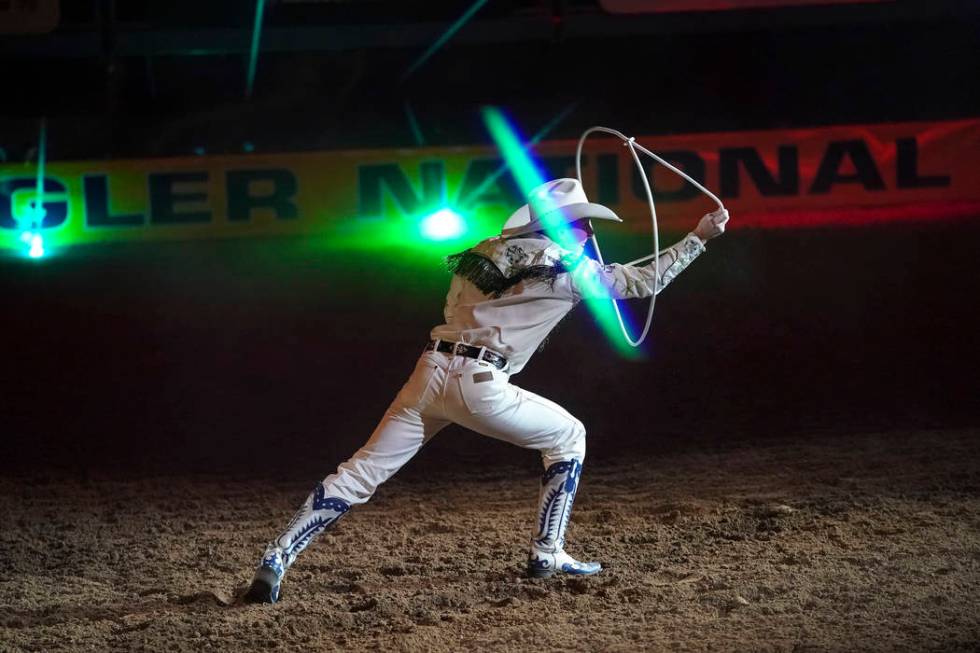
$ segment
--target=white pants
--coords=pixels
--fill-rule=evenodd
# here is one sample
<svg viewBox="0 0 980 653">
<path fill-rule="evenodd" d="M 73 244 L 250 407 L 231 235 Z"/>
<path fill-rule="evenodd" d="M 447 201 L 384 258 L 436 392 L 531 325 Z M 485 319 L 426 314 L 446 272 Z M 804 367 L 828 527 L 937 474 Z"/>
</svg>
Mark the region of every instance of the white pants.
<svg viewBox="0 0 980 653">
<path fill-rule="evenodd" d="M 555 403 L 509 383 L 509 374 L 485 362 L 455 354 L 427 351 L 422 354 L 412 374 L 388 409 L 367 443 L 323 481 L 326 496 L 337 497 L 353 505 L 367 502 L 378 487 L 405 465 L 428 440 L 451 422 L 482 434 L 541 452 L 545 468 L 556 462 L 577 459 L 581 462 L 585 455 L 585 428 L 581 422 Z"/>
</svg>

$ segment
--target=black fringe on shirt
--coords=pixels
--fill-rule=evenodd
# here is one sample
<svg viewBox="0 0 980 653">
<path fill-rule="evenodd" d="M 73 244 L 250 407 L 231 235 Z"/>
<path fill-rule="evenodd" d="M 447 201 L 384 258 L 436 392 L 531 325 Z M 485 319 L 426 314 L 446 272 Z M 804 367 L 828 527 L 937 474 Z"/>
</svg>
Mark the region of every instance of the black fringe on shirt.
<svg viewBox="0 0 980 653">
<path fill-rule="evenodd" d="M 510 277 L 506 277 L 490 259 L 470 251 L 465 251 L 447 257 L 446 261 L 448 270 L 472 282 L 481 292 L 495 298 L 499 298 L 506 290 L 523 281 L 531 279 L 547 281 L 552 289 L 559 274 L 567 271 L 566 265 L 559 261 L 551 265 L 537 265 L 524 268 Z"/>
</svg>

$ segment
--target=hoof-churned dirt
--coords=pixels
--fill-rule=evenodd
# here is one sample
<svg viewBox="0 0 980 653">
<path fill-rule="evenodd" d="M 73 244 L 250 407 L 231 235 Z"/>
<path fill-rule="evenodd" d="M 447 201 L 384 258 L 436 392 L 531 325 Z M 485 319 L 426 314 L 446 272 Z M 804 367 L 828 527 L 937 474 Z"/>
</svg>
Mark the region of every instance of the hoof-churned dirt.
<svg viewBox="0 0 980 653">
<path fill-rule="evenodd" d="M 980 433 L 959 431 L 814 438 L 651 456 L 617 465 L 612 461 L 587 461 L 569 536 L 569 552 L 607 567 L 595 578 L 524 579 L 523 558 L 538 491 L 533 467 L 466 466 L 434 475 L 410 471 L 381 488 L 372 503 L 356 508 L 334 530 L 318 539 L 287 574 L 281 602 L 274 606 L 242 605 L 239 600 L 264 543 L 284 525 L 316 479 L 250 482 L 230 477 L 67 478 L 52 474 L 0 480 L 0 651 L 155 650 L 470 650 L 975 651 L 980 640 Z"/>
</svg>

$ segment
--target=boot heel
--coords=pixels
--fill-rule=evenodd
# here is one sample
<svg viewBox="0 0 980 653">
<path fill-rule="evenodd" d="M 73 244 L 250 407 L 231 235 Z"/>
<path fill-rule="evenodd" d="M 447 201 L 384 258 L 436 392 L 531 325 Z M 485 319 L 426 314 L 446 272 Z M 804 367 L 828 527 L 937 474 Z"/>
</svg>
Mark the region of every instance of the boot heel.
<svg viewBox="0 0 980 653">
<path fill-rule="evenodd" d="M 245 597 L 245 600 L 250 603 L 275 603 L 279 597 L 278 587 L 280 580 L 273 570 L 265 567 L 258 569 Z"/>
<path fill-rule="evenodd" d="M 538 568 L 528 565 L 527 572 L 527 577 L 534 579 L 540 579 L 549 578 L 553 576 L 555 572 L 554 569 L 542 569 Z"/>
<path fill-rule="evenodd" d="M 539 579 L 548 578 L 554 575 L 556 571 L 556 565 L 549 558 L 549 556 L 537 553 L 528 558 L 527 564 L 527 576 L 530 578 Z"/>
</svg>

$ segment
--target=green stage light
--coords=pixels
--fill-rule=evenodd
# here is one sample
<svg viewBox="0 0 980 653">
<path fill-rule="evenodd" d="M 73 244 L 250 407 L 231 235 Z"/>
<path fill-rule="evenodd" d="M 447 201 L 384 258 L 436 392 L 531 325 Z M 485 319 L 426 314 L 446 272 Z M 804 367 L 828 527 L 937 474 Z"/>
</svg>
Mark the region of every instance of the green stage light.
<svg viewBox="0 0 980 653">
<path fill-rule="evenodd" d="M 30 248 L 28 254 L 30 258 L 35 259 L 42 258 L 45 254 L 43 239 L 42 234 L 33 234 L 30 239 Z"/>
<path fill-rule="evenodd" d="M 427 239 L 439 241 L 457 238 L 463 235 L 467 229 L 466 221 L 455 211 L 448 207 L 444 207 L 424 217 L 419 224 L 421 234 Z"/>
<path fill-rule="evenodd" d="M 29 205 L 29 219 L 19 219 L 15 217 L 16 223 L 30 227 L 23 230 L 20 237 L 21 242 L 28 246 L 27 256 L 32 259 L 38 259 L 45 256 L 44 240 L 42 232 L 47 211 L 44 206 L 44 186 L 46 159 L 46 118 L 42 117 L 40 122 L 35 194 Z"/>
<path fill-rule="evenodd" d="M 44 242 L 43 236 L 39 233 L 31 231 L 25 231 L 21 233 L 20 240 L 29 248 L 27 254 L 29 258 L 36 259 L 44 257 L 45 253 Z"/>
</svg>

